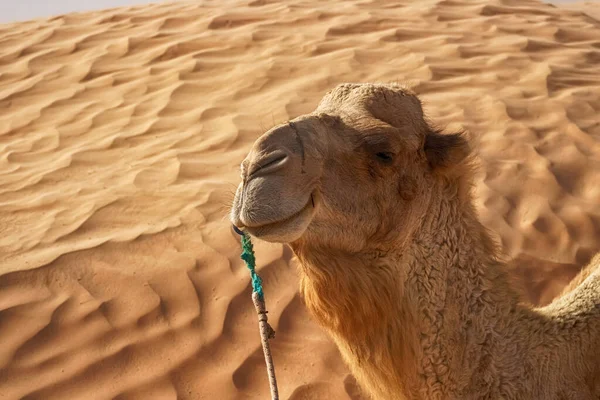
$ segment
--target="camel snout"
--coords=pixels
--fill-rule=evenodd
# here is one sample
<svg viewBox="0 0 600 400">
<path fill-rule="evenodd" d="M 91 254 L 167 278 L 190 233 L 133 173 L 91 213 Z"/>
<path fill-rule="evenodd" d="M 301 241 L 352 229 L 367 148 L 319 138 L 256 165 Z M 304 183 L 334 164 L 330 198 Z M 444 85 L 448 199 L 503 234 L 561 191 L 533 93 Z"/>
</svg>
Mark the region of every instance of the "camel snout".
<svg viewBox="0 0 600 400">
<path fill-rule="evenodd" d="M 320 202 L 319 192 L 323 167 L 323 163 L 317 137 L 324 129 L 320 124 L 320 120 L 311 115 L 279 125 L 266 132 L 256 140 L 241 166 L 241 181 L 237 189 L 230 215 L 230 220 L 234 225 L 255 237 L 269 242 L 289 243 L 299 239 L 307 230 L 318 210 Z"/>
</svg>

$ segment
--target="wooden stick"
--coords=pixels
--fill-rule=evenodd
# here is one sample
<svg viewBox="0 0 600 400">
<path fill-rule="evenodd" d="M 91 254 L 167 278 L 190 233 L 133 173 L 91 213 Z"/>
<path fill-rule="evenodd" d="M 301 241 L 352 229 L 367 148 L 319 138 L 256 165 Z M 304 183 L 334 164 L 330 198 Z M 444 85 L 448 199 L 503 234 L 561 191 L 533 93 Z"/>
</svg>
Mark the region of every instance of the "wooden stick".
<svg viewBox="0 0 600 400">
<path fill-rule="evenodd" d="M 268 320 L 266 308 L 264 301 L 257 292 L 252 292 L 252 298 L 258 317 L 260 333 L 264 356 L 267 368 L 268 375 L 272 400 L 279 400 L 278 390 L 277 385 L 274 366 L 269 345 L 269 339 L 274 338 L 275 332 L 268 323 Z"/>
</svg>

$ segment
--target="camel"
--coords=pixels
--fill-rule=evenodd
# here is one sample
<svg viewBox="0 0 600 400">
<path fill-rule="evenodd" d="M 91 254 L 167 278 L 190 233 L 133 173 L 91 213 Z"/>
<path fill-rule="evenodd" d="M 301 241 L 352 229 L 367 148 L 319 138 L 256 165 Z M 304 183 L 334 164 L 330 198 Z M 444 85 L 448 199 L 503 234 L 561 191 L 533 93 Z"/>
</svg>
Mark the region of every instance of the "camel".
<svg viewBox="0 0 600 400">
<path fill-rule="evenodd" d="M 463 133 L 447 133 L 434 129 L 425 117 L 420 100 L 412 91 L 398 84 L 341 84 L 326 94 L 314 112 L 274 127 L 257 139 L 241 166 L 241 180 L 229 215 L 233 224 L 257 239 L 290 245 L 299 262 L 301 295 L 310 314 L 331 336 L 361 388 L 374 399 L 600 399 L 600 279 L 598 255 L 569 289 L 547 306 L 536 308 L 521 301 L 510 283 L 498 246 L 478 219 L 473 203 L 472 186 L 475 158 L 470 139 Z"/>
</svg>

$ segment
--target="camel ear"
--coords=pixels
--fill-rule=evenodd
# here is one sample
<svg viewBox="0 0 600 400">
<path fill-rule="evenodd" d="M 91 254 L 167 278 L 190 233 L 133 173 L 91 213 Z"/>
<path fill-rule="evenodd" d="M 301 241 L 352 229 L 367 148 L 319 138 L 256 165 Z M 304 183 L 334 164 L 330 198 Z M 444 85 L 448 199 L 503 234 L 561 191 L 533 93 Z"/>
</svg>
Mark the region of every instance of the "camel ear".
<svg viewBox="0 0 600 400">
<path fill-rule="evenodd" d="M 462 133 L 446 134 L 441 134 L 440 132 L 429 130 L 425 138 L 424 151 L 429 164 L 433 170 L 442 171 L 448 171 L 461 164 L 470 155 L 470 147 L 468 142 Z"/>
</svg>

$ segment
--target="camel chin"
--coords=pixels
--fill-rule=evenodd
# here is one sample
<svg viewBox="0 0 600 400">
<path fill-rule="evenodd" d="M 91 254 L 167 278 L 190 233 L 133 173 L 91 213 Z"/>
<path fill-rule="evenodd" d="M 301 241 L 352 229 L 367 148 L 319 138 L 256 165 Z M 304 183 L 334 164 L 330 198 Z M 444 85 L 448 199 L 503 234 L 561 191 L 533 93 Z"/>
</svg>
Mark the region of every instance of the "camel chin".
<svg viewBox="0 0 600 400">
<path fill-rule="evenodd" d="M 314 200 L 318 197 L 315 191 L 307 199 L 305 204 L 300 210 L 278 219 L 278 221 L 261 224 L 257 221 L 253 221 L 252 224 L 244 224 L 242 219 L 233 215 L 237 212 L 233 210 L 232 218 L 232 222 L 236 225 L 235 221 L 242 222 L 243 226 L 243 230 L 258 239 L 273 243 L 290 243 L 300 239 L 314 218 L 318 203 Z M 239 207 L 238 210 L 245 208 Z"/>
<path fill-rule="evenodd" d="M 279 221 L 262 225 L 248 227 L 247 225 L 244 230 L 253 236 L 264 241 L 275 243 L 290 243 L 299 239 L 305 232 L 313 219 L 315 212 L 315 207 L 312 199 L 309 198 L 307 204 L 299 211 Z"/>
</svg>

